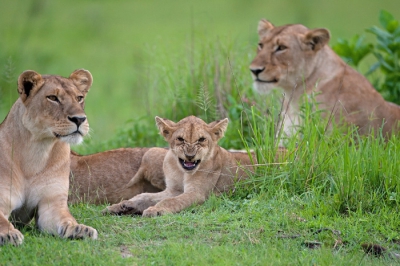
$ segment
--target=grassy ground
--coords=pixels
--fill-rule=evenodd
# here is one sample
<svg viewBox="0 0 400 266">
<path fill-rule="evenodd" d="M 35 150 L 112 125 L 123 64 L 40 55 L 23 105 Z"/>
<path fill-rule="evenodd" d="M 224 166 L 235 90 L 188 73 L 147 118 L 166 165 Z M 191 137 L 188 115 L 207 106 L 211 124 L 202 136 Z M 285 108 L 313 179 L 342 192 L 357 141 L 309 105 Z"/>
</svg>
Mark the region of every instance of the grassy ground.
<svg viewBox="0 0 400 266">
<path fill-rule="evenodd" d="M 31 228 L 24 228 L 25 242 L 21 247 L 4 246 L 0 248 L 2 258 L 1 265 L 135 265 L 295 265 L 393 265 L 399 262 L 388 257 L 377 258 L 364 253 L 361 247 L 361 243 L 374 243 L 382 245 L 392 251 L 398 250 L 398 241 L 399 215 L 397 210 L 385 209 L 372 213 L 354 212 L 347 215 L 340 214 L 326 208 L 311 195 L 295 196 L 272 193 L 275 195 L 259 194 L 251 198 L 211 198 L 205 205 L 190 209 L 180 214 L 154 218 L 128 217 L 111 217 L 98 215 L 104 206 L 80 205 L 71 207 L 72 212 L 79 221 L 97 228 L 100 234 L 98 241 L 77 241 L 63 240 L 43 234 Z"/>
<path fill-rule="evenodd" d="M 299 22 L 311 27 L 328 27 L 333 34 L 332 41 L 340 37 L 348 38 L 377 23 L 378 11 L 383 8 L 400 17 L 397 1 L 338 1 L 332 2 L 310 1 L 202 1 L 201 5 L 196 1 L 128 1 L 111 2 L 75 1 L 15 1 L 2 2 L 3 14 L 0 18 L 0 34 L 6 41 L 0 43 L 0 60 L 3 76 L 0 82 L 0 116 L 4 116 L 17 97 L 15 85 L 18 74 L 27 69 L 66 76 L 76 68 L 88 68 L 94 76 L 94 85 L 87 98 L 87 111 L 92 129 L 91 137 L 82 146 L 73 148 L 85 153 L 125 146 L 166 146 L 153 124 L 155 115 L 177 120 L 192 113 L 208 121 L 223 116 L 231 118 L 228 131 L 220 143 L 224 148 L 242 148 L 246 145 L 257 150 L 260 162 L 268 162 L 274 153 L 274 110 L 279 110 L 278 94 L 261 97 L 252 91 L 248 68 L 255 51 L 257 21 L 264 16 L 278 25 Z M 328 136 L 324 133 L 325 123 L 308 109 L 306 125 L 287 145 L 292 152 L 287 164 L 262 166 L 251 179 L 237 188 L 234 194 L 219 198 L 211 197 L 203 206 L 196 206 L 179 214 L 154 218 L 102 216 L 100 212 L 105 206 L 79 204 L 70 207 L 79 222 L 95 227 L 100 232 L 98 241 L 69 241 L 41 233 L 32 225 L 22 229 L 26 242 L 20 247 L 0 246 L 0 265 L 136 265 L 305 265 L 393 265 L 400 262 L 387 256 L 377 257 L 364 253 L 362 243 L 380 244 L 391 252 L 400 250 L 399 209 L 400 196 L 399 173 L 400 140 L 395 137 L 386 142 L 379 139 L 364 139 L 334 131 Z"/>
</svg>

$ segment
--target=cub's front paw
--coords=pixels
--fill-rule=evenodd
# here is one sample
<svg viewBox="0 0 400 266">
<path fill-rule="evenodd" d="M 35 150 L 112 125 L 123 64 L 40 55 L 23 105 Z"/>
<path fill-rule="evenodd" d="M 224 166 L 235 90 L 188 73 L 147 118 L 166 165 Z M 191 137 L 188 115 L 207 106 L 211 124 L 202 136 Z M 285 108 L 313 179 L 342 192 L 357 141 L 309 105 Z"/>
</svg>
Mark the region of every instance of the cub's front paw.
<svg viewBox="0 0 400 266">
<path fill-rule="evenodd" d="M 15 246 L 22 244 L 24 237 L 20 231 L 14 228 L 15 229 L 7 229 L 7 231 L 3 232 L 0 233 L 0 246 L 7 244 L 11 244 Z"/>
<path fill-rule="evenodd" d="M 97 230 L 89 226 L 88 226 L 81 224 L 78 224 L 74 225 L 68 225 L 62 226 L 60 227 L 58 232 L 60 236 L 64 238 L 75 239 L 85 239 L 83 238 L 97 239 L 98 234 Z"/>
<path fill-rule="evenodd" d="M 118 215 L 137 214 L 142 214 L 135 208 L 134 204 L 135 206 L 134 202 L 125 200 L 117 204 L 114 204 L 110 206 L 106 207 L 106 209 L 102 210 L 102 214 L 104 215 L 109 214 L 114 215 Z"/>
<path fill-rule="evenodd" d="M 170 213 L 170 212 L 163 208 L 160 208 L 154 206 L 147 208 L 143 213 L 142 217 L 151 217 L 160 216 L 165 214 Z"/>
</svg>

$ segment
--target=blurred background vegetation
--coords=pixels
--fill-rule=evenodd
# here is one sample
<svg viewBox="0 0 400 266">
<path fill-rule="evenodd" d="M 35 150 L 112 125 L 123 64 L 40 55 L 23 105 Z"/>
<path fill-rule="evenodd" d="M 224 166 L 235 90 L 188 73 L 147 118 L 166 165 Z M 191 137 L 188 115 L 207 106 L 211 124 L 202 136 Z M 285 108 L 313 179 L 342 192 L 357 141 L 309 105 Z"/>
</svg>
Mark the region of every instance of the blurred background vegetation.
<svg viewBox="0 0 400 266">
<path fill-rule="evenodd" d="M 5 117 L 10 107 L 17 98 L 16 83 L 18 75 L 24 70 L 31 69 L 43 74 L 54 74 L 67 76 L 74 70 L 80 68 L 88 69 L 94 77 L 94 83 L 86 101 L 86 109 L 91 127 L 91 137 L 80 150 L 86 152 L 124 146 L 149 146 L 166 145 L 158 135 L 154 123 L 154 115 L 176 120 L 190 114 L 198 115 L 209 121 L 224 116 L 231 117 L 230 134 L 236 134 L 243 121 L 243 109 L 252 106 L 259 106 L 260 113 L 269 112 L 267 99 L 253 94 L 248 66 L 254 56 L 258 38 L 256 29 L 259 19 L 266 18 L 275 24 L 301 23 L 311 28 L 324 27 L 329 29 L 332 36 L 330 45 L 336 44 L 339 38 L 348 39 L 357 34 L 364 34 L 366 29 L 379 24 L 378 18 L 380 10 L 388 10 L 396 18 L 400 18 L 399 0 L 368 0 L 338 1 L 294 0 L 205 0 L 201 1 L 187 0 L 164 1 L 126 0 L 115 1 L 63 0 L 59 1 L 43 0 L 0 0 L 1 11 L 0 22 L 0 121 Z M 372 54 L 356 66 L 363 73 L 372 66 L 374 59 Z M 241 146 L 240 138 L 231 138 L 228 148 Z M 366 33 L 364 38 L 367 42 L 374 39 L 373 34 Z M 90 150 L 90 143 L 103 143 Z"/>
</svg>

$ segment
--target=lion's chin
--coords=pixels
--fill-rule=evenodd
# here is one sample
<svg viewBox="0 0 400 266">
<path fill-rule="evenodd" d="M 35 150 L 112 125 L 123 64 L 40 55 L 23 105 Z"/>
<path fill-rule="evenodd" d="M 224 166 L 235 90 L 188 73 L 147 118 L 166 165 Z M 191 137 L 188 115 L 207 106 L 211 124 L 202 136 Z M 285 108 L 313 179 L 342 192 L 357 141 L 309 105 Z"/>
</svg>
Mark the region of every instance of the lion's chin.
<svg viewBox="0 0 400 266">
<path fill-rule="evenodd" d="M 193 170 L 198 166 L 201 161 L 202 160 L 197 160 L 193 162 L 186 161 L 180 158 L 179 157 L 179 161 L 182 166 L 184 170 L 188 171 L 192 171 Z"/>
<path fill-rule="evenodd" d="M 57 139 L 58 138 L 61 142 L 62 141 L 71 145 L 77 145 L 81 144 L 83 140 L 83 136 L 78 132 L 76 132 L 71 134 L 63 136 L 55 134 Z"/>
<path fill-rule="evenodd" d="M 268 94 L 272 92 L 276 87 L 277 89 L 277 83 L 266 83 L 258 81 L 254 81 L 253 86 L 253 87 L 258 93 L 263 94 Z"/>
</svg>

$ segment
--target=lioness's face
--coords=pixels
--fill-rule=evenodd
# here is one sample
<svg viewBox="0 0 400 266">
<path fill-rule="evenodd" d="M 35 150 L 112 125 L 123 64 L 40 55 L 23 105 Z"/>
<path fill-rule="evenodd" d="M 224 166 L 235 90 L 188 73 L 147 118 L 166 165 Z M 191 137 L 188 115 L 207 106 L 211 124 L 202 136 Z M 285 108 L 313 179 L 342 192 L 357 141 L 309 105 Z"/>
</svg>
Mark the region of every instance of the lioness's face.
<svg viewBox="0 0 400 266">
<path fill-rule="evenodd" d="M 314 64 L 313 59 L 320 48 L 322 48 L 329 39 L 329 32 L 324 29 L 311 30 L 300 24 L 275 27 L 269 22 L 265 20 L 261 20 L 258 25 L 259 41 L 256 55 L 250 66 L 255 88 L 260 93 L 269 93 L 273 88 L 278 87 L 289 89 L 294 89 L 302 86 L 302 82 L 309 77 L 313 69 Z"/>
<path fill-rule="evenodd" d="M 177 162 L 184 171 L 193 173 L 198 169 L 202 162 L 213 159 L 209 157 L 213 154 L 214 147 L 217 146 L 217 142 L 223 135 L 228 123 L 227 119 L 207 124 L 202 120 L 194 116 L 190 116 L 183 119 L 177 123 L 156 117 L 157 124 L 161 133 L 169 143 L 171 150 L 176 156 Z"/>
<path fill-rule="evenodd" d="M 79 144 L 83 138 L 89 131 L 89 125 L 84 110 L 84 102 L 86 93 L 91 84 L 91 77 L 90 73 L 82 72 L 78 74 L 89 75 L 82 80 L 82 75 L 78 76 L 72 76 L 75 72 L 69 78 L 65 78 L 58 76 L 40 76 L 42 85 L 35 89 L 36 84 L 22 84 L 27 80 L 21 79 L 21 95 L 26 94 L 25 101 L 22 96 L 26 110 L 23 116 L 23 125 L 31 132 L 35 139 L 57 139 L 70 144 Z"/>
</svg>

